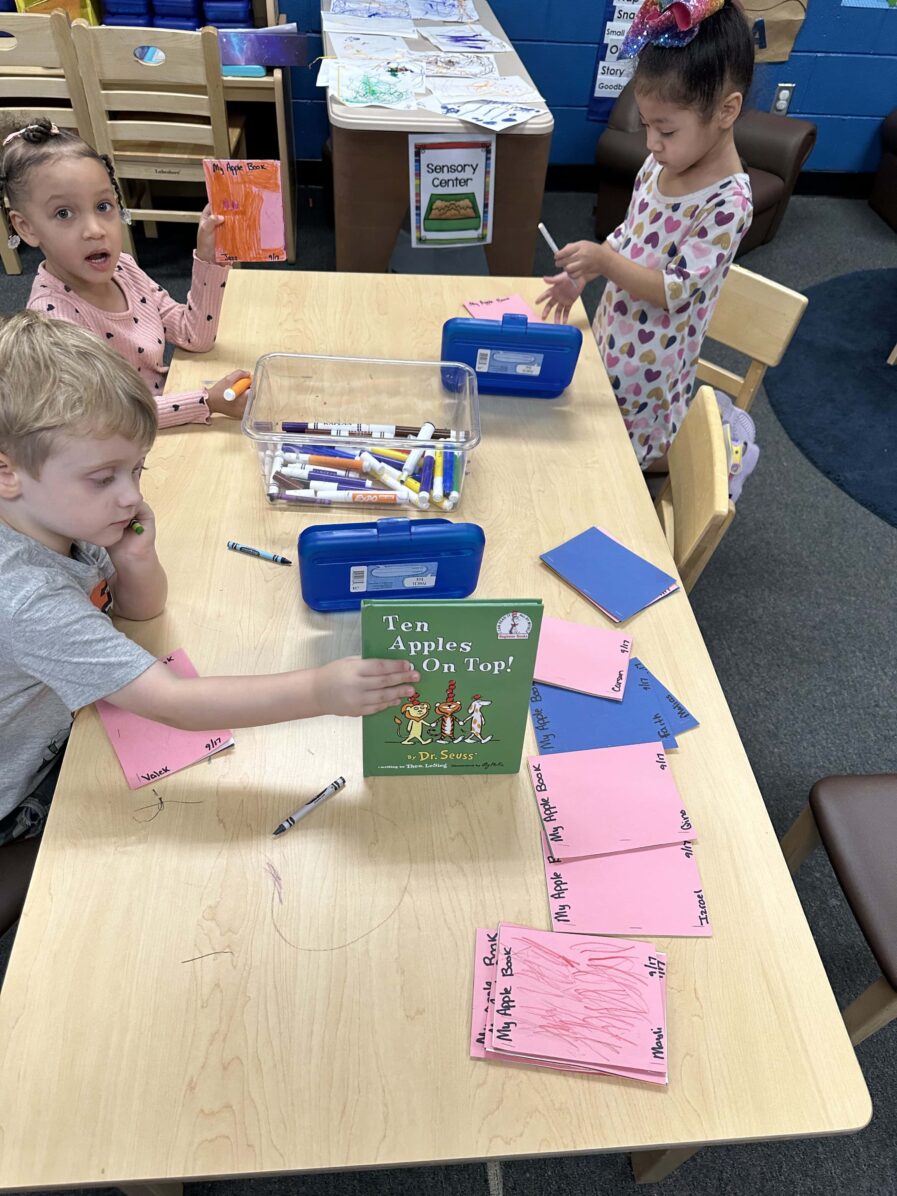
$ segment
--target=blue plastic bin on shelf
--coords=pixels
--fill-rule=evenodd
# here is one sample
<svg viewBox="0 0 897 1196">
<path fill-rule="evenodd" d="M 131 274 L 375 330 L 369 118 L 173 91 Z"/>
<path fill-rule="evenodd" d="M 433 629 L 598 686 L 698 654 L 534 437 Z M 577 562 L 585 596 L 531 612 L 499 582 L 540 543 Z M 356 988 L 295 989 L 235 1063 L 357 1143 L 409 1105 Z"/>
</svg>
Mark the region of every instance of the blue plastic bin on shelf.
<svg viewBox="0 0 897 1196">
<path fill-rule="evenodd" d="M 217 24 L 239 25 L 252 24 L 252 14 L 250 0 L 211 0 L 203 5 L 206 20 Z"/>
<path fill-rule="evenodd" d="M 154 0 L 153 7 L 155 17 L 174 17 L 182 19 L 191 19 L 200 20 L 200 8 L 197 0 Z"/>
<path fill-rule="evenodd" d="M 151 23 L 151 12 L 147 9 L 140 12 L 117 14 L 110 12 L 105 12 L 103 18 L 103 24 L 110 26 L 143 27 L 149 27 Z"/>
<path fill-rule="evenodd" d="M 153 20 L 153 26 L 157 28 L 188 31 L 194 31 L 200 28 L 202 23 L 198 16 L 194 17 L 162 16 L 156 15 Z"/>
</svg>

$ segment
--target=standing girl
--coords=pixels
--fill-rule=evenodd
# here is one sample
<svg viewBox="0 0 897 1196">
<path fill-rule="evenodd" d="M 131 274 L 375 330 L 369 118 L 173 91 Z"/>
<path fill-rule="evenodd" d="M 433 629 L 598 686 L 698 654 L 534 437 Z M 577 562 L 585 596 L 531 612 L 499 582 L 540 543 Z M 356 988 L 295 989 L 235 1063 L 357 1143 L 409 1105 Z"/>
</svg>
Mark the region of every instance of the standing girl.
<svg viewBox="0 0 897 1196">
<path fill-rule="evenodd" d="M 246 397 L 228 403 L 223 392 L 246 373 L 235 371 L 209 388 L 181 394 L 163 395 L 165 375 L 164 350 L 166 341 L 193 352 L 206 352 L 214 344 L 229 267 L 214 263 L 214 229 L 221 219 L 204 210 L 200 222 L 190 290 L 186 304 L 179 304 L 141 270 L 130 256 L 121 253 L 121 224 L 130 221 L 109 156 L 100 155 L 78 136 L 43 119 L 8 134 L 0 150 L 0 201 L 8 205 L 12 248 L 22 240 L 45 253 L 31 291 L 28 307 L 81 326 L 93 332 L 137 370 L 156 400 L 160 427 L 189 423 L 209 423 L 211 412 L 240 418 Z"/>
<path fill-rule="evenodd" d="M 734 0 L 677 0 L 662 11 L 658 0 L 644 0 L 619 53 L 621 59 L 639 55 L 634 77 L 635 94 L 650 153 L 639 172 L 625 221 L 601 244 L 581 240 L 564 246 L 554 259 L 564 272 L 544 279 L 550 286 L 537 300 L 545 303 L 545 319 L 554 310 L 556 321 L 564 321 L 586 282 L 603 275 L 608 281 L 593 324 L 595 337 L 641 467 L 652 472 L 664 468 L 666 454 L 685 416 L 693 392 L 699 353 L 721 286 L 752 216 L 751 189 L 734 144 L 733 128 L 752 80 L 754 48 L 747 22 Z"/>
</svg>

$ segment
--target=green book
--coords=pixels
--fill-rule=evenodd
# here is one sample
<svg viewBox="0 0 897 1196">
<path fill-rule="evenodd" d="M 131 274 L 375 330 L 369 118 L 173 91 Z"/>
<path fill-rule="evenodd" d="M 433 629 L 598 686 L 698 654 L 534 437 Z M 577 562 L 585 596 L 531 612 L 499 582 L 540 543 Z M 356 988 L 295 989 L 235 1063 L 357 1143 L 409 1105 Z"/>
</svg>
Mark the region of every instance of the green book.
<svg viewBox="0 0 897 1196">
<path fill-rule="evenodd" d="M 541 599 L 511 600 L 371 600 L 362 602 L 362 655 L 366 658 L 409 659 L 421 675 L 416 694 L 399 705 L 363 718 L 363 775 L 513 773 L 519 770 L 542 614 Z"/>
</svg>

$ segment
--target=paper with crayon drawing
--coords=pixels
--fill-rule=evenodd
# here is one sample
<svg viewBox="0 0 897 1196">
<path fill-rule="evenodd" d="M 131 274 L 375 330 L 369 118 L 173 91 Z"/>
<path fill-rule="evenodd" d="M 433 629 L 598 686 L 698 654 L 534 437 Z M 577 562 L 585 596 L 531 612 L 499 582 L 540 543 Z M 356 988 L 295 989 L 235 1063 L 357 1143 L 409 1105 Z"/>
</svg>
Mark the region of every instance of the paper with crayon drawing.
<svg viewBox="0 0 897 1196">
<path fill-rule="evenodd" d="M 632 642 L 632 638 L 615 631 L 577 623 L 544 615 L 535 667 L 534 680 L 618 702 L 624 699 Z"/>
<path fill-rule="evenodd" d="M 554 857 L 544 839 L 542 845 L 552 926 L 553 930 L 612 935 L 641 935 L 706 937 L 712 935 L 709 913 L 691 843 L 656 847 L 610 855 L 564 860 Z"/>
<path fill-rule="evenodd" d="M 283 261 L 286 257 L 280 162 L 275 160 L 207 160 L 203 162 L 208 197 L 212 213 L 224 217 L 215 234 L 215 258 L 218 263 Z"/>
<path fill-rule="evenodd" d="M 162 724 L 127 711 L 104 700 L 96 701 L 97 711 L 121 765 L 129 788 L 136 789 L 158 781 L 199 761 L 233 746 L 234 740 L 231 730 L 199 731 L 185 731 Z M 161 661 L 180 677 L 193 678 L 199 675 L 183 649 L 178 649 Z"/>
<path fill-rule="evenodd" d="M 529 757 L 528 767 L 544 834 L 554 856 L 566 858 L 603 855 L 692 840 L 697 836 L 674 780 L 668 760 L 658 744 L 639 744 L 626 746 Z"/>
<path fill-rule="evenodd" d="M 665 959 L 651 944 L 617 939 L 564 935 L 502 923 L 497 930 L 477 932 L 471 1039 L 471 1054 L 491 1059 L 533 1064 L 554 1069 L 610 1074 L 657 1083 L 667 1082 Z"/>
<path fill-rule="evenodd" d="M 646 607 L 678 589 L 676 580 L 598 528 L 592 527 L 544 554 L 539 558 L 615 622 L 623 622 Z"/>
</svg>

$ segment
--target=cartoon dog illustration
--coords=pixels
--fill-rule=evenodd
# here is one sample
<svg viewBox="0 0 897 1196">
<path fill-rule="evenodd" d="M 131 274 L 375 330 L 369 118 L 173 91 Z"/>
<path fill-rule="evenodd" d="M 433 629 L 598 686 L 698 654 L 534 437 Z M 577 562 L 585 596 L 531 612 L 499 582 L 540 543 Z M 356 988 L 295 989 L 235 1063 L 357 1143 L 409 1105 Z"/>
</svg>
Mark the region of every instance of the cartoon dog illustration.
<svg viewBox="0 0 897 1196">
<path fill-rule="evenodd" d="M 477 742 L 484 744 L 488 743 L 493 738 L 491 734 L 483 738 L 483 732 L 485 724 L 485 717 L 482 712 L 483 707 L 492 705 L 490 700 L 482 698 L 480 694 L 475 694 L 468 707 L 468 717 L 458 722 L 462 726 L 466 723 L 470 722 L 470 732 L 464 741 L 468 743 Z"/>
<path fill-rule="evenodd" d="M 435 705 L 434 710 L 440 716 L 438 723 L 434 722 L 431 726 L 439 725 L 439 736 L 437 742 L 444 743 L 456 742 L 455 735 L 457 724 L 456 716 L 462 705 L 455 697 L 455 681 L 453 680 L 448 683 L 445 699 Z"/>
<path fill-rule="evenodd" d="M 400 708 L 402 716 L 407 720 L 406 732 L 408 737 L 401 741 L 405 745 L 415 743 L 430 743 L 431 739 L 423 737 L 423 726 L 430 726 L 425 721 L 430 711 L 430 703 L 420 699 L 420 695 L 416 692 Z M 399 729 L 402 725 L 402 720 L 394 715 L 394 722 Z"/>
</svg>

